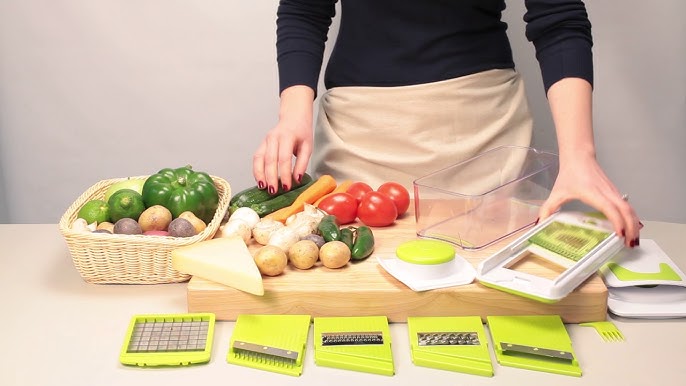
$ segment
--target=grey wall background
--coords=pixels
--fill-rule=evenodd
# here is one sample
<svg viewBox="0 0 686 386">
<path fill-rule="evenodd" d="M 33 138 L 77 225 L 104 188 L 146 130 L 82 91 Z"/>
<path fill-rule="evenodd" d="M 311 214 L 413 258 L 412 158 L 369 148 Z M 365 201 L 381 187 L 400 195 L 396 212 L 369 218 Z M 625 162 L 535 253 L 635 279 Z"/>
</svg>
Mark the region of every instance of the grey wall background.
<svg viewBox="0 0 686 386">
<path fill-rule="evenodd" d="M 87 188 L 101 179 L 149 174 L 161 168 L 188 164 L 228 180 L 235 191 L 254 185 L 251 170 L 251 155 L 266 131 L 276 122 L 278 102 L 275 57 L 275 13 L 278 0 L 247 1 L 243 0 L 0 0 L 0 223 L 56 223 L 69 205 Z M 630 196 L 642 219 L 686 223 L 686 151 L 686 42 L 682 15 L 686 13 L 686 1 L 666 0 L 651 4 L 637 0 L 617 1 L 586 1 L 594 30 L 596 75 L 594 113 L 598 159 L 619 188 Z M 557 151 L 555 136 L 532 47 L 524 38 L 523 1 L 509 0 L 506 15 L 517 66 L 525 79 L 536 123 L 535 148 Z M 335 39 L 336 22 L 329 37 Z"/>
</svg>

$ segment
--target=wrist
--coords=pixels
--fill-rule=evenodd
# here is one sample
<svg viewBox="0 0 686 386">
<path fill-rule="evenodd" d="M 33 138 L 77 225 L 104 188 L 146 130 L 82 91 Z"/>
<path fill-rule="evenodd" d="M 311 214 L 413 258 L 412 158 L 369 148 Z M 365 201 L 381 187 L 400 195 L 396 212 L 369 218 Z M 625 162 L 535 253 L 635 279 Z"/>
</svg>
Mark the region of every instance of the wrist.
<svg viewBox="0 0 686 386">
<path fill-rule="evenodd" d="M 596 153 L 595 148 L 592 144 L 590 145 L 578 145 L 574 146 L 567 143 L 563 146 L 559 146 L 559 157 L 561 161 L 569 160 L 573 162 L 578 161 L 585 159 L 596 159 Z"/>
<path fill-rule="evenodd" d="M 311 124 L 312 120 L 313 110 L 314 90 L 307 86 L 301 85 L 296 85 L 283 90 L 280 96 L 279 121 L 293 121 L 302 123 Z"/>
</svg>

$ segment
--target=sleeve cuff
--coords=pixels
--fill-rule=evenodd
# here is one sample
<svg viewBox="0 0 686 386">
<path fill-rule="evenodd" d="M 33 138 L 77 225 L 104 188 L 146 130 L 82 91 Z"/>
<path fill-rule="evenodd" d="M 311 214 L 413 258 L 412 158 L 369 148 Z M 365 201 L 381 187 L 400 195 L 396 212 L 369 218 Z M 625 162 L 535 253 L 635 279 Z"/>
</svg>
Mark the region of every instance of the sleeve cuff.
<svg viewBox="0 0 686 386">
<path fill-rule="evenodd" d="M 279 80 L 279 94 L 286 88 L 296 85 L 305 85 L 311 87 L 317 96 L 318 82 L 321 69 L 321 63 L 315 58 L 305 53 L 290 53 L 282 56 L 278 58 Z"/>
<path fill-rule="evenodd" d="M 570 39 L 557 45 L 553 51 L 549 52 L 539 53 L 538 58 L 539 62 L 546 94 L 551 86 L 558 81 L 564 78 L 572 77 L 586 79 L 593 87 L 593 61 L 592 52 L 590 47 L 579 47 L 579 44 Z"/>
</svg>

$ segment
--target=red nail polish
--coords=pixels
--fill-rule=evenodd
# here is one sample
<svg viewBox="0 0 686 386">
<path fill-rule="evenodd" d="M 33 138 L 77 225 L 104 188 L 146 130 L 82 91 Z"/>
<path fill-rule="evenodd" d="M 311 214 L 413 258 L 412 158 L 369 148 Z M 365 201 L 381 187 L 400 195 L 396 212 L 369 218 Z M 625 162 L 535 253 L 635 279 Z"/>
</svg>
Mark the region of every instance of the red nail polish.
<svg viewBox="0 0 686 386">
<path fill-rule="evenodd" d="M 273 194 L 271 195 L 275 194 L 276 190 L 273 186 L 269 186 L 268 190 L 269 194 Z"/>
<path fill-rule="evenodd" d="M 287 185 L 282 185 L 283 191 L 285 192 L 289 191 L 289 186 Z"/>
<path fill-rule="evenodd" d="M 637 237 L 634 241 L 634 245 L 637 246 L 641 245 L 640 244 L 640 239 L 638 238 Z"/>
<path fill-rule="evenodd" d="M 621 236 L 624 237 L 625 237 L 625 231 L 623 228 L 621 231 Z"/>
<path fill-rule="evenodd" d="M 258 188 L 260 189 L 264 189 L 265 185 L 263 181 L 259 181 L 258 184 Z"/>
<path fill-rule="evenodd" d="M 635 240 L 631 240 L 629 244 L 630 248 L 633 248 L 635 245 Z"/>
</svg>

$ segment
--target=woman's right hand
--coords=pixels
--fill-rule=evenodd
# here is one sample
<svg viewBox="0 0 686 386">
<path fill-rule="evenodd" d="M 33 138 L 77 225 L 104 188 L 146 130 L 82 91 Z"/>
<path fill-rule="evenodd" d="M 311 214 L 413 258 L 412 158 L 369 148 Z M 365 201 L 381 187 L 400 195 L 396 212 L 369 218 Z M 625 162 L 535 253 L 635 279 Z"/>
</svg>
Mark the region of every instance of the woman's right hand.
<svg viewBox="0 0 686 386">
<path fill-rule="evenodd" d="M 292 181 L 295 180 L 299 182 L 306 171 L 313 148 L 313 110 L 314 90 L 307 86 L 296 85 L 282 90 L 279 117 L 279 121 L 276 126 L 269 131 L 259 146 L 253 157 L 253 173 L 258 187 L 262 189 L 266 188 L 272 195 L 276 192 L 281 184 L 286 191 L 292 187 Z M 292 163 L 295 156 L 295 164 Z"/>
</svg>

